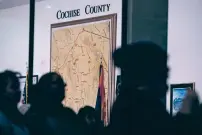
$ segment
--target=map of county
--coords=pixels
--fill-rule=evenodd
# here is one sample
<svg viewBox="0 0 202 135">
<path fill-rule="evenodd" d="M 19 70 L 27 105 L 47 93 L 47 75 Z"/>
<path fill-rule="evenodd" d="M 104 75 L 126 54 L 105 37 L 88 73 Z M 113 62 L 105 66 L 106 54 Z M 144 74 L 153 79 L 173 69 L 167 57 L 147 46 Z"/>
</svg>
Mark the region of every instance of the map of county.
<svg viewBox="0 0 202 135">
<path fill-rule="evenodd" d="M 52 28 L 51 53 L 51 70 L 56 72 L 60 73 L 67 84 L 65 94 L 65 98 L 63 102 L 64 105 L 70 107 L 77 112 L 82 107 L 86 105 L 90 106 L 95 107 L 98 89 L 99 81 L 99 69 L 101 62 L 104 68 L 104 84 L 106 96 L 106 101 L 108 101 L 108 93 L 109 87 L 111 90 L 112 74 L 112 68 L 110 55 L 112 50 L 111 29 L 111 24 L 110 20 L 104 20 L 91 23 L 80 24 L 76 25 L 67 25 L 62 27 L 56 28 Z"/>
</svg>

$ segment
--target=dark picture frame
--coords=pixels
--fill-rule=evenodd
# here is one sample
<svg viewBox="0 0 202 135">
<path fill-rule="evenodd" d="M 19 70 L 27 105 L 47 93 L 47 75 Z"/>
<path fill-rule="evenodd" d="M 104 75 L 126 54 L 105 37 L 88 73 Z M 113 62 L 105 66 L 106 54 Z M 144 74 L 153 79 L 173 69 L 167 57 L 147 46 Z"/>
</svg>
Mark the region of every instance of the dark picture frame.
<svg viewBox="0 0 202 135">
<path fill-rule="evenodd" d="M 21 76 L 19 77 L 20 85 L 21 94 L 21 98 L 20 102 L 23 104 L 27 104 L 28 102 L 27 103 L 28 99 L 28 90 L 24 87 L 26 87 L 26 78 L 27 80 L 26 76 Z M 34 85 L 35 84 L 38 83 L 38 77 L 39 79 L 38 75 L 33 75 L 32 79 L 33 78 L 32 80 Z"/>
<path fill-rule="evenodd" d="M 195 84 L 193 81 L 192 83 L 188 83 L 176 84 L 171 84 L 170 87 L 170 115 L 173 116 L 180 110 L 177 109 L 179 109 L 186 94 L 188 90 L 196 91 L 195 90 Z"/>
</svg>

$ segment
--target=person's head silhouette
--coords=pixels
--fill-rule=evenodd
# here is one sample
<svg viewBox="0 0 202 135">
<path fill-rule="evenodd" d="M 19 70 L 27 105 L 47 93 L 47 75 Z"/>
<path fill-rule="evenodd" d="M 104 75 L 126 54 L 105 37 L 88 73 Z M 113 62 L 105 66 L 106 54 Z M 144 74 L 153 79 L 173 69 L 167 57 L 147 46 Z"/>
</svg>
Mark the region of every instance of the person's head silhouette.
<svg viewBox="0 0 202 135">
<path fill-rule="evenodd" d="M 118 49 L 113 53 L 113 57 L 115 66 L 121 68 L 123 72 L 121 76 L 122 76 L 122 84 L 123 88 L 130 88 L 128 89 L 135 88 L 136 90 L 140 90 L 145 91 L 150 94 L 156 96 L 161 97 L 165 96 L 167 89 L 167 79 L 168 75 L 167 58 L 167 53 L 160 47 L 154 43 L 149 41 L 139 41 L 123 47 Z"/>
<path fill-rule="evenodd" d="M 61 76 L 58 74 L 54 72 L 49 72 L 51 73 L 48 73 L 42 76 L 39 81 L 38 85 L 37 89 L 38 88 L 41 99 L 42 100 L 45 102 L 48 102 L 52 106 L 57 105 L 55 106 L 61 105 L 61 103 L 65 96 L 65 89 L 66 85 L 63 80 Z"/>
<path fill-rule="evenodd" d="M 10 71 L 6 70 L 8 71 L 5 71 L 1 73 L 0 74 L 0 101 L 1 107 L 5 106 L 7 108 L 17 108 L 17 104 L 19 103 L 21 96 L 20 85 L 19 78 L 17 78 L 21 75 L 20 74 L 16 72 Z"/>
<path fill-rule="evenodd" d="M 81 121 L 85 122 L 87 125 L 94 125 L 97 121 L 98 123 L 99 119 L 96 113 L 97 113 L 95 109 L 94 108 L 89 106 L 84 106 L 86 107 L 81 108 L 78 113 L 78 115 Z"/>
</svg>

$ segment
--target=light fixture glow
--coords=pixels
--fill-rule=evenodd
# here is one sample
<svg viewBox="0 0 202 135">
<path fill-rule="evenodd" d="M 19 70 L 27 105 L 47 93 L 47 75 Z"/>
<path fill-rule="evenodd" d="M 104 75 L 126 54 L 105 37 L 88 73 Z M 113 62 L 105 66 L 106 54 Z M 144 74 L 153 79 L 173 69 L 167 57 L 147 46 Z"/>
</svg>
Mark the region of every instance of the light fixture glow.
<svg viewBox="0 0 202 135">
<path fill-rule="evenodd" d="M 49 9 L 52 7 L 50 5 L 46 5 L 46 8 Z"/>
</svg>

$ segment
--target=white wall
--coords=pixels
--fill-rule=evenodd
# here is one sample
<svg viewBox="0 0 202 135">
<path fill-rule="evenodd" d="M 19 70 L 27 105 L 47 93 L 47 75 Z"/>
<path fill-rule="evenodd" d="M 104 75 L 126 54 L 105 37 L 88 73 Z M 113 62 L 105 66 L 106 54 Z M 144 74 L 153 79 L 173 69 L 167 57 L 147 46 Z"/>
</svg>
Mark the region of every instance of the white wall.
<svg viewBox="0 0 202 135">
<path fill-rule="evenodd" d="M 169 83 L 184 83 L 195 82 L 196 84 L 196 90 L 199 94 L 201 98 L 202 96 L 202 15 L 201 17 L 202 11 L 202 1 L 200 0 L 169 0 L 168 24 L 168 47 L 169 61 L 169 65 L 171 70 L 170 74 Z M 169 94 L 168 92 L 167 108 L 169 109 L 170 101 Z"/>
<path fill-rule="evenodd" d="M 8 68 L 9 69 L 13 69 L 18 71 L 25 75 L 26 71 L 26 64 L 28 57 L 28 52 L 29 32 L 29 10 L 28 6 L 22 6 L 24 7 L 11 8 L 13 9 L 0 10 L 0 60 L 0 71 L 1 71 Z"/>
<path fill-rule="evenodd" d="M 47 0 L 45 1 L 36 3 L 35 37 L 34 62 L 34 74 L 41 75 L 49 71 L 50 71 L 50 24 L 75 20 L 83 19 L 92 17 L 105 15 L 115 13 L 117 13 L 117 47 L 119 47 L 121 43 L 121 15 L 122 5 L 121 0 Z M 29 22 L 29 6 L 25 5 L 8 9 L 0 10 L 0 56 L 0 71 L 8 68 L 19 71 L 25 76 L 26 70 L 26 63 L 28 58 Z M 101 4 L 111 4 L 109 12 L 100 13 L 89 15 L 85 15 L 84 10 L 86 5 L 91 5 L 93 6 Z M 74 9 L 81 9 L 81 15 L 78 17 L 65 19 L 61 20 L 57 20 L 56 16 L 56 12 L 59 10 L 66 11 Z M 115 72 L 118 73 L 118 70 Z"/>
</svg>

